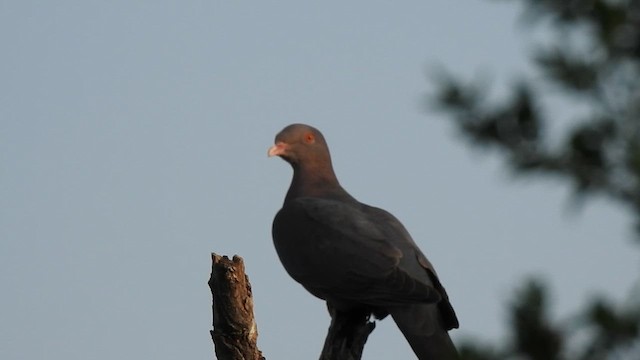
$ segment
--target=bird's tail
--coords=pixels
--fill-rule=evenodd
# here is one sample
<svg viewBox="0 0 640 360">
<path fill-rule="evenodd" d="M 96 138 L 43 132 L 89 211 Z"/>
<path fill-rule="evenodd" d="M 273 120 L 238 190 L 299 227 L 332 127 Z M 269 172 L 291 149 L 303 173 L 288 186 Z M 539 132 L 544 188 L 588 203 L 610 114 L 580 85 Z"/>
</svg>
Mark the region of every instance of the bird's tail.
<svg viewBox="0 0 640 360">
<path fill-rule="evenodd" d="M 396 307 L 389 310 L 395 322 L 409 343 L 419 360 L 455 360 L 459 359 L 458 353 L 442 322 L 437 305 L 433 304 L 414 304 L 406 306 Z"/>
</svg>

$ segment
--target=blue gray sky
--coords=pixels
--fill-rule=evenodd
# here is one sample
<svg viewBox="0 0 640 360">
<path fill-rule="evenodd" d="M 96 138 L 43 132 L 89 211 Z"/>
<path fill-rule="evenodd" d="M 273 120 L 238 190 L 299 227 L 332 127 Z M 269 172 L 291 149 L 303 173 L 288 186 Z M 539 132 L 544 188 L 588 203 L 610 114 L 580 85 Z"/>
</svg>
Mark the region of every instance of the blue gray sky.
<svg viewBox="0 0 640 360">
<path fill-rule="evenodd" d="M 457 341 L 469 335 L 493 340 L 505 336 L 503 307 L 526 274 L 540 274 L 552 283 L 554 314 L 568 317 L 588 294 L 603 293 L 620 300 L 630 294 L 637 269 L 638 251 L 631 244 L 630 216 L 605 200 L 592 201 L 579 213 L 570 212 L 568 187 L 555 181 L 515 181 L 491 155 L 466 147 L 443 115 L 424 111 L 423 100 L 434 89 L 426 74 L 431 65 L 442 64 L 465 77 L 487 73 L 499 83 L 522 71 L 528 71 L 526 31 L 517 25 L 521 10 L 507 3 L 483 1 L 325 1 L 312 4 L 295 1 L 20 1 L 0 2 L 0 42 L 2 46 L 0 104 L 0 359 L 212 359 L 210 294 L 207 285 L 211 252 L 243 256 L 253 285 L 260 347 L 269 359 L 306 359 L 318 356 L 330 320 L 322 302 L 310 296 L 283 271 L 271 243 L 270 225 L 289 185 L 291 170 L 285 162 L 265 156 L 275 134 L 288 123 L 305 122 L 322 129 L 331 147 L 336 171 L 344 187 L 363 202 L 386 208 L 401 219 L 438 270 L 461 320 L 461 329 L 451 333 Z M 380 322 L 366 345 L 364 359 L 412 358 L 411 351 L 391 320 Z"/>
</svg>

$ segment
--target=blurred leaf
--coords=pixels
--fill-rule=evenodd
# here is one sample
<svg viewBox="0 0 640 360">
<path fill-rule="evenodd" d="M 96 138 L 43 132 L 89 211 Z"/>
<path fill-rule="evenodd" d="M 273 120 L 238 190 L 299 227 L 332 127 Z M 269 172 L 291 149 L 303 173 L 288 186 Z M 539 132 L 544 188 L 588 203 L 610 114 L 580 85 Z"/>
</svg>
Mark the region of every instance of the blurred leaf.
<svg viewBox="0 0 640 360">
<path fill-rule="evenodd" d="M 577 183 L 579 189 L 583 191 L 590 188 L 602 186 L 606 184 L 608 172 L 610 168 L 609 160 L 607 159 L 606 148 L 609 143 L 615 134 L 615 127 L 612 121 L 602 120 L 596 123 L 589 123 L 576 127 L 573 131 L 568 142 L 569 148 L 567 152 L 569 156 L 569 168 L 573 175 Z"/>
<path fill-rule="evenodd" d="M 569 91 L 574 91 L 581 92 L 593 90 L 596 84 L 598 77 L 598 70 L 597 65 L 583 56 L 570 55 L 566 49 L 555 47 L 548 49 L 542 49 L 538 50 L 535 60 L 547 76 L 549 80 Z"/>
<path fill-rule="evenodd" d="M 640 180 L 640 139 L 635 138 L 631 140 L 627 143 L 626 155 L 626 164 L 629 171 L 635 175 Z"/>
<path fill-rule="evenodd" d="M 546 287 L 538 280 L 529 280 L 518 293 L 513 303 L 510 308 L 511 312 L 511 322 L 513 330 L 513 345 L 515 353 L 523 355 L 532 360 L 548 360 L 561 359 L 561 352 L 563 344 L 563 333 L 548 319 L 548 308 Z"/>
<path fill-rule="evenodd" d="M 458 349 L 460 356 L 460 360 L 500 360 L 507 358 L 491 347 L 486 345 L 481 345 L 477 343 L 468 341 L 458 345 Z"/>
<path fill-rule="evenodd" d="M 638 311 L 633 311 L 617 310 L 614 305 L 603 299 L 595 299 L 587 309 L 584 316 L 584 321 L 586 326 L 592 328 L 592 335 L 581 359 L 604 359 L 609 354 L 629 346 L 638 339 L 640 324 L 640 317 Z"/>
</svg>

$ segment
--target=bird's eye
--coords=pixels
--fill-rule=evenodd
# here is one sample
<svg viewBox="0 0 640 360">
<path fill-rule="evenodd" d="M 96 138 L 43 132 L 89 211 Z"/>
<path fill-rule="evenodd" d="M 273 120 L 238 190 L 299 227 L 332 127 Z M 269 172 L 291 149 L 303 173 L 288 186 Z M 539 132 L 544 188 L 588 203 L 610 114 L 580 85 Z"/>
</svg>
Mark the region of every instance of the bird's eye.
<svg viewBox="0 0 640 360">
<path fill-rule="evenodd" d="M 311 133 L 307 133 L 304 138 L 306 143 L 313 143 L 315 139 L 314 135 Z"/>
</svg>

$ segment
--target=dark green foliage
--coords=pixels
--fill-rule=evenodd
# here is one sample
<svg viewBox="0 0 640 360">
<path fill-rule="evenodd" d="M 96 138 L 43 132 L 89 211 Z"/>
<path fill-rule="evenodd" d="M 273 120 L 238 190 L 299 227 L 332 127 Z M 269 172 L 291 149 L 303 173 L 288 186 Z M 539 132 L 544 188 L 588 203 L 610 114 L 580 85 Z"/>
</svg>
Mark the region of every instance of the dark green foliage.
<svg viewBox="0 0 640 360">
<path fill-rule="evenodd" d="M 566 49 L 556 48 L 541 48 L 536 55 L 535 61 L 540 68 L 548 78 L 567 91 L 582 92 L 586 93 L 594 88 L 598 80 L 598 64 L 591 58 L 569 53 Z"/>
<path fill-rule="evenodd" d="M 606 358 L 608 354 L 619 352 L 624 353 L 635 344 L 637 346 L 640 340 L 639 337 L 640 315 L 636 309 L 629 310 L 625 309 L 621 310 L 616 310 L 614 305 L 603 299 L 595 299 L 588 308 L 583 316 L 584 326 L 591 330 L 591 337 L 582 354 L 581 359 L 593 359 L 593 360 Z"/>
<path fill-rule="evenodd" d="M 552 360 L 561 359 L 560 355 L 563 344 L 562 334 L 548 318 L 547 310 L 548 306 L 545 289 L 544 285 L 540 282 L 532 280 L 520 291 L 510 308 L 511 320 L 511 325 L 513 329 L 513 353 L 520 354 L 526 356 L 526 358 L 534 360 Z"/>
<path fill-rule="evenodd" d="M 553 34 L 546 43 L 533 45 L 532 64 L 541 76 L 521 76 L 513 84 L 509 95 L 502 99 L 490 100 L 488 85 L 479 81 L 465 82 L 444 71 L 439 74 L 438 90 L 431 102 L 440 110 L 450 115 L 463 137 L 475 146 L 496 150 L 514 174 L 525 176 L 533 173 L 552 176 L 571 184 L 577 195 L 586 199 L 592 195 L 603 195 L 624 206 L 637 216 L 640 236 L 640 0 L 518 0 L 524 5 L 529 26 L 548 26 Z M 640 359 L 640 298 L 631 298 L 626 306 L 601 298 L 592 299 L 584 309 L 575 311 L 574 317 L 561 322 L 552 320 L 549 314 L 548 294 L 544 282 L 532 279 L 517 292 L 509 307 L 509 338 L 495 346 L 480 345 L 476 342 L 467 342 L 460 346 L 463 360 L 529 359 L 534 360 L 569 360 Z M 556 129 L 559 122 L 570 125 L 561 128 L 562 133 L 549 136 L 549 129 Z M 558 106 L 574 111 L 570 116 L 558 117 Z"/>
<path fill-rule="evenodd" d="M 499 149 L 515 173 L 525 174 L 531 171 L 563 177 L 573 183 L 577 194 L 581 196 L 603 194 L 631 208 L 637 214 L 640 221 L 640 1 L 523 0 L 528 6 L 530 18 L 535 20 L 550 19 L 557 34 L 551 44 L 538 45 L 533 57 L 533 63 L 543 76 L 543 81 L 520 78 L 512 87 L 511 96 L 493 103 L 485 97 L 489 90 L 479 82 L 467 84 L 446 73 L 441 74 L 435 104 L 441 110 L 451 114 L 462 133 L 476 145 Z M 551 144 L 545 131 L 551 123 L 561 120 L 574 124 L 563 135 L 561 144 Z M 565 99 L 566 108 L 577 110 L 568 120 L 555 118 L 548 104 L 549 97 Z"/>
<path fill-rule="evenodd" d="M 539 360 L 598 360 L 611 359 L 630 360 L 640 358 L 640 306 L 630 308 L 618 306 L 603 298 L 596 298 L 583 310 L 577 314 L 577 321 L 553 321 L 549 315 L 548 291 L 542 280 L 530 279 L 517 292 L 508 309 L 509 316 L 509 338 L 503 343 L 496 346 L 481 345 L 477 342 L 468 340 L 459 345 L 462 360 L 505 360 L 516 359 Z M 571 348 L 567 345 L 572 342 L 579 344 Z"/>
<path fill-rule="evenodd" d="M 507 359 L 504 355 L 492 348 L 488 346 L 478 344 L 470 341 L 467 341 L 457 345 L 461 360 L 492 360 Z"/>
</svg>

